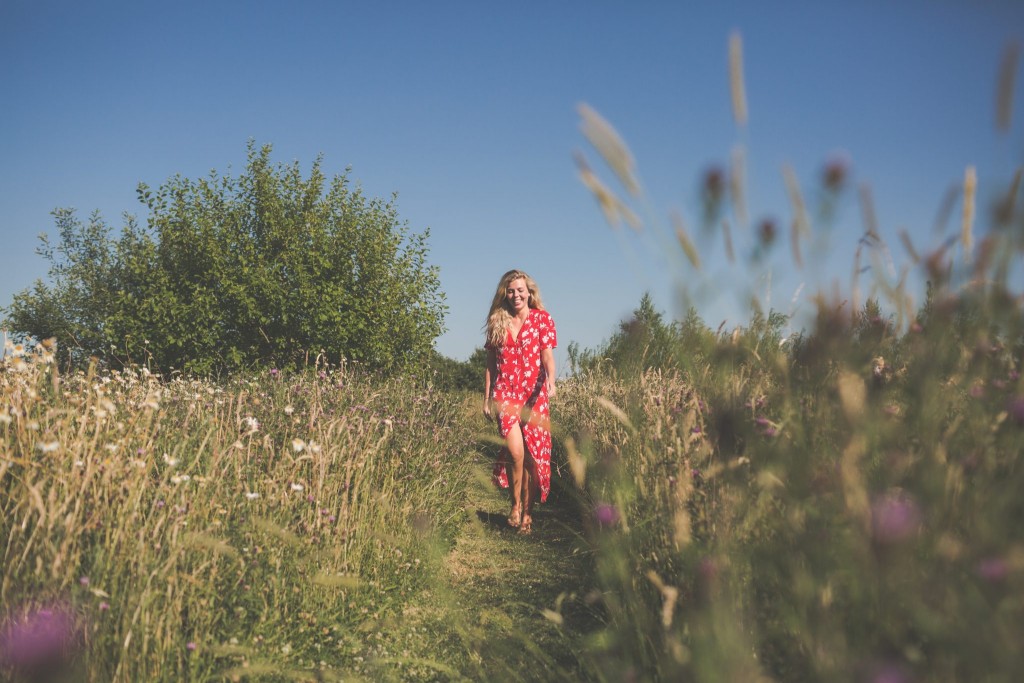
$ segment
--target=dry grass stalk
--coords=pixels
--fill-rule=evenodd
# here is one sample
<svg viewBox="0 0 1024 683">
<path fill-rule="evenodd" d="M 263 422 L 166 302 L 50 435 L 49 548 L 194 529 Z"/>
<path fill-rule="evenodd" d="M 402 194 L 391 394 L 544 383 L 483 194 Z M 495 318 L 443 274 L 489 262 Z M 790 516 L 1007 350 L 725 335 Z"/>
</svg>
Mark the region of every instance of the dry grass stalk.
<svg viewBox="0 0 1024 683">
<path fill-rule="evenodd" d="M 1004 51 L 998 74 L 996 104 L 996 126 L 999 131 L 1007 132 L 1011 126 L 1014 88 L 1020 48 L 1018 42 L 1012 42 Z"/>
<path fill-rule="evenodd" d="M 687 232 L 681 215 L 677 212 L 673 212 L 672 219 L 677 239 L 685 254 L 695 269 L 700 270 L 701 266 L 699 255 L 694 245 Z"/>
<path fill-rule="evenodd" d="M 618 228 L 624 220 L 630 227 L 639 232 L 642 228 L 642 223 L 637 215 L 624 204 L 592 171 L 581 154 L 577 154 L 575 157 L 579 171 L 579 176 L 584 185 L 592 192 L 606 220 L 612 228 Z"/>
<path fill-rule="evenodd" d="M 970 264 L 973 258 L 973 226 L 975 215 L 975 204 L 977 180 L 975 166 L 968 166 L 965 172 L 963 195 L 963 208 L 961 232 L 961 241 L 965 263 Z"/>
<path fill-rule="evenodd" d="M 729 40 L 729 65 L 730 89 L 734 119 L 737 125 L 741 127 L 746 125 L 748 116 L 743 69 L 742 38 L 740 33 L 736 31 L 731 34 Z"/>
<path fill-rule="evenodd" d="M 635 161 L 633 155 L 612 125 L 592 108 L 584 102 L 578 106 L 578 111 L 582 119 L 581 130 L 588 140 L 601 155 L 631 195 L 638 196 L 640 192 L 640 186 L 635 174 Z"/>
</svg>

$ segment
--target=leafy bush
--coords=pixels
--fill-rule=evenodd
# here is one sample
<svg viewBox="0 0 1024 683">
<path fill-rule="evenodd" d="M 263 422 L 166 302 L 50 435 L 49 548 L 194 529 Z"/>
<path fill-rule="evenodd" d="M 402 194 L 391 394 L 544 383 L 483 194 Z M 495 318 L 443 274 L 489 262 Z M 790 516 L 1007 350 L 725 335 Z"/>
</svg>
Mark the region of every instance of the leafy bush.
<svg viewBox="0 0 1024 683">
<path fill-rule="evenodd" d="M 413 234 L 398 218 L 394 201 L 369 200 L 342 175 L 326 181 L 317 158 L 305 179 L 297 165 L 272 165 L 270 147 L 249 143 L 247 170 L 238 178 L 216 174 L 195 181 L 175 176 L 154 191 L 140 183 L 137 194 L 149 213 L 145 228 L 129 215 L 119 236 L 95 213 L 85 224 L 68 208 L 54 211 L 60 241 L 54 246 L 44 237 L 41 252 L 51 264 L 49 285 L 41 282 L 16 295 L 6 311 L 8 329 L 40 339 L 56 337 L 64 354 L 83 368 L 91 356 L 103 359 L 113 367 L 143 362 L 156 371 L 224 372 L 270 362 L 286 368 L 308 363 L 320 353 L 334 361 L 354 360 L 376 368 L 403 367 L 428 357 L 434 340 L 443 330 L 444 301 L 435 267 L 426 264 L 428 231 Z"/>
</svg>

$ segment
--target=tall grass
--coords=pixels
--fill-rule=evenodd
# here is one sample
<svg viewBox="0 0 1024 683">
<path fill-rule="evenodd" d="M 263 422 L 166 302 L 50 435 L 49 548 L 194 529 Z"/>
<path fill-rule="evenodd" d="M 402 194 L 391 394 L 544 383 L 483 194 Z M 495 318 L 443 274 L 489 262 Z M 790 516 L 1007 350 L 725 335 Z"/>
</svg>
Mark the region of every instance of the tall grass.
<svg viewBox="0 0 1024 683">
<path fill-rule="evenodd" d="M 582 513 L 587 517 L 607 626 L 591 639 L 587 664 L 602 680 L 787 681 L 1016 681 L 1024 677 L 1024 531 L 1024 466 L 1024 381 L 1024 297 L 1018 289 L 1024 245 L 1019 169 L 988 212 L 977 211 L 977 174 L 972 166 L 966 171 L 960 233 L 923 257 L 903 234 L 910 261 L 897 282 L 886 279 L 888 253 L 865 184 L 858 193 L 866 219 L 848 299 L 821 297 L 804 333 L 782 340 L 755 314 L 756 324 L 730 332 L 695 331 L 693 319 L 675 330 L 674 341 L 651 333 L 648 344 L 612 363 L 599 362 L 604 352 L 582 354 L 585 370 L 564 386 L 552 410 L 564 431 L 564 465 L 575 477 Z M 730 260 L 735 255 L 723 204 L 732 199 L 734 219 L 744 221 L 742 147 L 728 185 L 719 172 L 705 178 L 705 213 L 717 218 Z M 783 169 L 794 212 L 791 244 L 795 268 L 801 266 L 803 244 L 812 239 L 809 214 L 793 171 Z M 849 167 L 837 162 L 824 167 L 820 195 L 828 200 L 820 215 L 847 190 Z M 754 238 L 751 270 L 777 237 L 774 221 L 744 232 Z M 875 264 L 872 291 L 882 299 L 859 304 L 863 259 Z M 629 150 L 610 155 L 605 149 L 625 143 L 608 133 L 594 145 L 612 168 Z M 909 293 L 912 277 L 928 283 L 928 300 L 915 312 Z M 680 222 L 679 243 L 695 270 L 703 262 Z M 742 94 L 741 71 L 734 69 L 734 96 Z M 735 36 L 730 51 L 734 63 L 741 53 Z M 662 360 L 650 368 L 648 350 Z"/>
<path fill-rule="evenodd" d="M 325 367 L 287 378 L 272 370 L 254 378 L 216 383 L 192 379 L 159 380 L 144 369 L 59 375 L 50 348 L 12 349 L 0 368 L 0 523 L 4 571 L 0 597 L 7 618 L 3 637 L 9 656 L 30 677 L 50 664 L 33 660 L 21 645 L 32 640 L 33 621 L 57 611 L 70 615 L 65 651 L 78 653 L 69 664 L 83 681 L 173 681 L 257 675 L 333 679 L 340 673 L 371 672 L 361 630 L 424 581 L 430 539 L 452 533 L 467 470 L 459 465 L 467 440 L 459 404 L 414 378 L 396 382 Z"/>
</svg>

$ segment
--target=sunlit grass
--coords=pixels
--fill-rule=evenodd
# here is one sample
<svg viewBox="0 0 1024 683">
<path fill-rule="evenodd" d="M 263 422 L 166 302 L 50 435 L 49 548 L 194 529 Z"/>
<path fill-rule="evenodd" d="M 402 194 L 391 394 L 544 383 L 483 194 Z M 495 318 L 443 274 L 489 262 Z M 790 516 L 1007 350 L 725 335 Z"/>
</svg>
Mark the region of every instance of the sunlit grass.
<svg viewBox="0 0 1024 683">
<path fill-rule="evenodd" d="M 364 646 L 357 627 L 378 617 L 425 581 L 424 561 L 433 538 L 450 534 L 467 470 L 456 465 L 468 442 L 458 403 L 413 380 L 390 381 L 324 368 L 288 377 L 275 373 L 217 383 L 192 379 L 159 380 L 144 369 L 59 375 L 46 346 L 4 359 L 0 374 L 0 496 L 4 570 L 0 598 L 13 628 L 40 606 L 59 605 L 74 616 L 76 636 L 84 643 L 77 662 L 89 680 L 120 681 L 201 679 L 233 667 L 265 667 L 268 671 L 361 670 L 358 657 Z"/>
</svg>

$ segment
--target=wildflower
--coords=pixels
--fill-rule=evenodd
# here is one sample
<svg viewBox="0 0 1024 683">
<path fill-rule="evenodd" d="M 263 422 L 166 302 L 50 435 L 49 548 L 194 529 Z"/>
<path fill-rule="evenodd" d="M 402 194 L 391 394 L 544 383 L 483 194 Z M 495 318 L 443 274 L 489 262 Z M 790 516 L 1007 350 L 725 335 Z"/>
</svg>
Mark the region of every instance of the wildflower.
<svg viewBox="0 0 1024 683">
<path fill-rule="evenodd" d="M 193 652 L 197 649 L 197 645 L 194 641 L 190 641 L 186 644 L 186 648 L 189 652 Z"/>
<path fill-rule="evenodd" d="M 250 500 L 254 500 L 259 498 L 259 493 L 257 492 L 246 492 L 245 495 L 246 499 Z"/>
<path fill-rule="evenodd" d="M 88 576 L 81 576 L 79 579 L 79 584 L 84 587 L 88 587 L 90 583 L 90 580 Z"/>
<path fill-rule="evenodd" d="M 875 539 L 883 543 L 893 543 L 907 539 L 916 533 L 920 525 L 921 517 L 919 508 L 913 499 L 904 492 L 894 489 L 876 498 L 871 507 L 872 517 L 872 532 Z"/>
<path fill-rule="evenodd" d="M 981 578 L 990 582 L 996 582 L 1004 580 L 1009 572 L 1009 566 L 1003 558 L 997 557 L 990 557 L 979 561 L 975 567 L 975 573 Z"/>
<path fill-rule="evenodd" d="M 771 218 L 766 218 L 759 223 L 758 230 L 759 238 L 764 246 L 769 246 L 774 242 L 777 232 L 777 228 L 775 223 Z"/>
<path fill-rule="evenodd" d="M 11 344 L 8 348 L 10 355 L 15 358 L 24 356 L 26 352 L 26 348 L 24 344 L 20 343 Z"/>
<path fill-rule="evenodd" d="M 822 169 L 822 180 L 823 184 L 828 190 L 837 191 L 843 187 L 847 178 L 849 169 L 849 161 L 845 155 L 836 155 L 827 161 Z"/>
<path fill-rule="evenodd" d="M 12 422 L 12 418 L 9 413 L 3 412 L 5 413 L 0 413 L 0 424 L 4 425 L 8 425 Z"/>
<path fill-rule="evenodd" d="M 108 602 L 104 601 L 103 601 L 99 603 L 98 607 L 101 612 L 109 611 L 110 607 L 110 606 Z"/>
<path fill-rule="evenodd" d="M 296 483 L 292 482 L 290 486 L 291 490 L 296 492 L 300 492 L 304 490 L 304 486 L 300 483 Z"/>
<path fill-rule="evenodd" d="M 190 475 L 186 474 L 180 475 L 175 475 L 171 477 L 171 482 L 177 485 L 186 482 L 190 481 Z"/>
<path fill-rule="evenodd" d="M 321 446 L 314 442 L 308 442 L 307 447 L 308 451 L 313 454 L 319 454 L 321 451 Z"/>
<path fill-rule="evenodd" d="M 595 519 L 601 527 L 607 527 L 613 526 L 619 522 L 619 512 L 615 506 L 607 503 L 600 503 L 595 507 L 593 512 Z"/>
<path fill-rule="evenodd" d="M 20 619 L 9 619 L 0 628 L 0 666 L 13 669 L 23 674 L 26 680 L 58 680 L 54 677 L 71 659 L 80 642 L 80 636 L 71 612 L 61 607 L 47 607 L 32 611 Z"/>
<path fill-rule="evenodd" d="M 255 417 L 251 416 L 246 416 L 243 421 L 245 428 L 248 433 L 253 433 L 259 430 L 260 426 L 259 421 Z"/>
<path fill-rule="evenodd" d="M 179 459 L 175 458 L 171 458 L 166 452 L 162 456 L 163 461 L 170 467 L 174 467 L 180 463 Z"/>
<path fill-rule="evenodd" d="M 60 442 L 55 439 L 47 441 L 39 442 L 36 444 L 39 451 L 43 453 L 51 453 L 57 451 L 60 447 Z"/>
<path fill-rule="evenodd" d="M 293 406 L 289 404 L 290 405 L 286 405 L 284 409 L 284 413 L 289 416 L 293 414 L 295 410 Z"/>
<path fill-rule="evenodd" d="M 1008 410 L 1009 416 L 1019 425 L 1024 425 L 1024 395 L 1018 395 L 1009 401 Z"/>
<path fill-rule="evenodd" d="M 276 368 L 271 368 L 269 372 L 272 377 L 274 377 L 278 376 L 279 372 L 280 371 Z"/>
<path fill-rule="evenodd" d="M 292 439 L 292 448 L 294 452 L 298 453 L 303 451 L 307 447 L 304 441 L 298 438 Z"/>
</svg>

